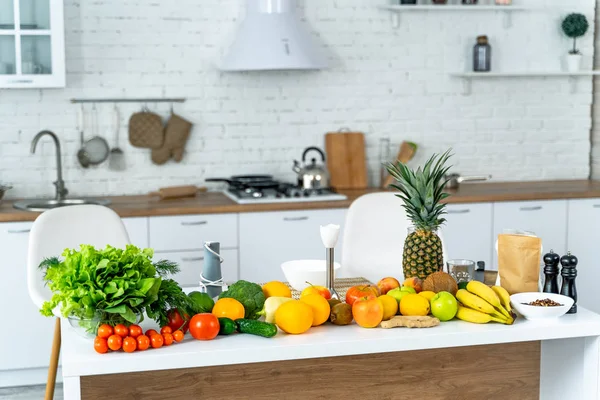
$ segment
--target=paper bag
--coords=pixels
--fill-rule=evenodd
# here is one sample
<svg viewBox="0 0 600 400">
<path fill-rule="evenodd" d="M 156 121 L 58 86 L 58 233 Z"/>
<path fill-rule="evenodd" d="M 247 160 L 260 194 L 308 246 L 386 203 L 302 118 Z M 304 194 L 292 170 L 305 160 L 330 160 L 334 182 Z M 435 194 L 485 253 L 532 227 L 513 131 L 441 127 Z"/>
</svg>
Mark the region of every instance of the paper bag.
<svg viewBox="0 0 600 400">
<path fill-rule="evenodd" d="M 498 237 L 498 271 L 500 284 L 511 294 L 526 292 L 535 292 L 539 291 L 540 270 L 540 262 L 542 243 L 540 237 L 514 234 L 500 234 Z"/>
</svg>

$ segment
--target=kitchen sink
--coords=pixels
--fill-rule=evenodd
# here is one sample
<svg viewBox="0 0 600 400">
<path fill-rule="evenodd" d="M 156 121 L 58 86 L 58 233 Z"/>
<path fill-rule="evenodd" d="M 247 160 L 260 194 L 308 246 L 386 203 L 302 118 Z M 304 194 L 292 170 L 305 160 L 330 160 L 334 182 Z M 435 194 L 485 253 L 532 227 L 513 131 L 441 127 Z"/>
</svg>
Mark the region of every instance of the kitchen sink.
<svg viewBox="0 0 600 400">
<path fill-rule="evenodd" d="M 40 199 L 24 200 L 18 201 L 13 204 L 13 207 L 20 210 L 35 212 L 43 212 L 54 208 L 77 205 L 98 205 L 107 206 L 112 202 L 107 199 L 78 199 L 72 198 L 70 199 L 64 199 L 60 200 L 50 199 Z"/>
</svg>

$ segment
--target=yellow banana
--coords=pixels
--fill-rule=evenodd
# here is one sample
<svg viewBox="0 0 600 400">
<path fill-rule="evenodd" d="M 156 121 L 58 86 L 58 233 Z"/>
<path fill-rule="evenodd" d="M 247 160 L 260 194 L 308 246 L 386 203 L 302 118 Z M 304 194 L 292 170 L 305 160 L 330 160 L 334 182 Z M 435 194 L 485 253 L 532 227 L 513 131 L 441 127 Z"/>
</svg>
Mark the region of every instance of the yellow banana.
<svg viewBox="0 0 600 400">
<path fill-rule="evenodd" d="M 512 317 L 508 311 L 503 308 L 499 298 L 495 291 L 483 283 L 478 281 L 470 281 L 467 285 L 467 290 L 473 294 L 477 295 L 497 309 L 500 313 L 510 320 Z"/>
<path fill-rule="evenodd" d="M 504 315 L 500 313 L 490 304 L 478 296 L 464 289 L 461 289 L 457 292 L 456 297 L 460 302 L 464 306 L 472 309 L 478 311 L 485 313 L 497 318 L 505 320 L 507 319 Z"/>
<path fill-rule="evenodd" d="M 500 286 L 492 286 L 492 290 L 496 293 L 500 300 L 504 308 L 510 313 L 512 310 L 510 302 L 510 296 L 506 289 Z"/>
<path fill-rule="evenodd" d="M 492 321 L 501 323 L 506 324 L 506 321 L 497 318 L 485 313 L 462 306 L 459 303 L 458 307 L 458 311 L 456 315 L 457 318 L 464 321 L 473 323 L 484 324 Z"/>
</svg>

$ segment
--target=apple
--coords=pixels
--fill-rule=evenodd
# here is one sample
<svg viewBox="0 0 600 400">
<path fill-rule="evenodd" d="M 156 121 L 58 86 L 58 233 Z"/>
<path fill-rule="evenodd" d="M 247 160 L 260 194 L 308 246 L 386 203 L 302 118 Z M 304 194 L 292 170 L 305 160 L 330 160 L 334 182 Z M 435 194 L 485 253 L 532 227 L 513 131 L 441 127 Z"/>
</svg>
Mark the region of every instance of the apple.
<svg viewBox="0 0 600 400">
<path fill-rule="evenodd" d="M 377 284 L 377 286 L 381 294 L 382 295 L 386 294 L 391 290 L 400 287 L 400 284 L 398 280 L 392 277 L 388 277 L 381 279 Z"/>
<path fill-rule="evenodd" d="M 420 293 L 422 290 L 422 286 L 423 282 L 420 278 L 416 277 L 412 277 L 414 278 L 408 278 L 403 282 L 403 286 L 410 287 L 414 288 L 416 291 L 416 293 Z"/>
<path fill-rule="evenodd" d="M 328 300 L 331 299 L 331 295 L 330 291 L 326 288 L 322 286 L 312 285 L 311 283 L 311 285 L 304 289 L 301 293 L 300 297 L 304 297 L 304 296 L 312 294 L 316 294 L 321 296 Z"/>
<path fill-rule="evenodd" d="M 405 295 L 410 294 L 416 294 L 416 292 L 413 288 L 409 287 L 398 287 L 387 292 L 387 295 L 389 295 L 393 297 L 400 303 L 401 300 Z"/>
<path fill-rule="evenodd" d="M 458 310 L 458 303 L 455 297 L 450 293 L 445 291 L 441 291 L 434 296 L 430 301 L 431 309 L 431 313 L 437 318 L 441 321 L 448 321 L 454 318 Z"/>
</svg>

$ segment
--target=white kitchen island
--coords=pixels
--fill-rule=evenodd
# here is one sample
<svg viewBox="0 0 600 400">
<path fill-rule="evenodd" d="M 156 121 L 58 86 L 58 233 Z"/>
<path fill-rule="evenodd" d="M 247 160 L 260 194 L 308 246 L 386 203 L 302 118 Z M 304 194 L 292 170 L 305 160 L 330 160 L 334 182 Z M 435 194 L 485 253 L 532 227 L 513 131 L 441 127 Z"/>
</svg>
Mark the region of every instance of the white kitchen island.
<svg viewBox="0 0 600 400">
<path fill-rule="evenodd" d="M 348 398 L 350 394 L 378 393 L 378 399 L 501 399 L 586 400 L 599 399 L 600 349 L 600 316 L 581 308 L 578 313 L 553 320 L 534 322 L 520 319 L 512 326 L 496 324 L 479 325 L 458 321 L 443 323 L 440 327 L 425 329 L 364 329 L 354 325 L 342 327 L 330 325 L 314 328 L 304 335 L 294 336 L 281 333 L 270 339 L 241 334 L 217 337 L 214 341 L 196 341 L 187 334 L 184 341 L 167 347 L 128 354 L 121 352 L 98 354 L 94 351 L 92 340 L 79 337 L 66 322 L 62 324 L 62 359 L 65 400 L 96 399 L 102 392 L 110 398 L 263 399 L 330 398 Z"/>
</svg>

